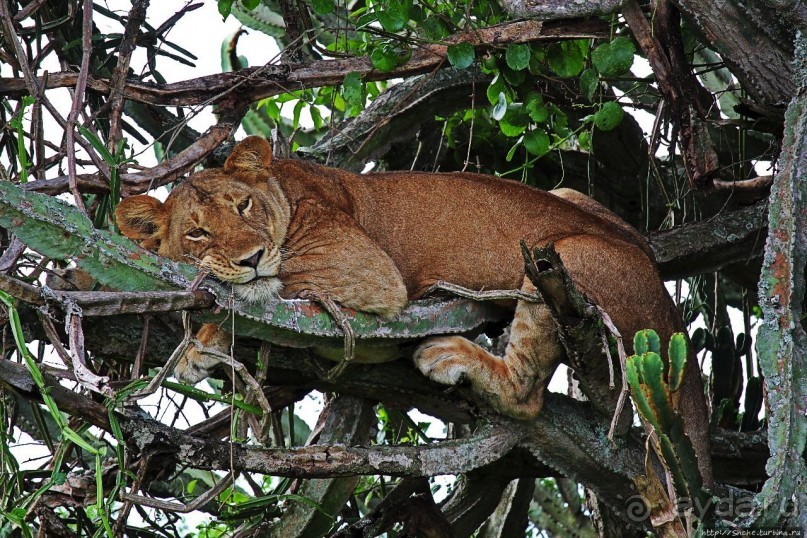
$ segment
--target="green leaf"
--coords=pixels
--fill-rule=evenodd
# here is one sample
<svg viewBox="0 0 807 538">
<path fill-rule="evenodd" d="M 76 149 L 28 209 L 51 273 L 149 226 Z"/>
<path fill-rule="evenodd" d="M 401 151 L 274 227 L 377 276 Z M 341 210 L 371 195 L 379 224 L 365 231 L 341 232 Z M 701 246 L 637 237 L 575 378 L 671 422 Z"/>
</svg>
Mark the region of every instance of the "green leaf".
<svg viewBox="0 0 807 538">
<path fill-rule="evenodd" d="M 162 386 L 195 400 L 201 402 L 217 401 L 223 403 L 232 404 L 236 407 L 257 416 L 262 416 L 263 412 L 259 407 L 245 403 L 243 400 L 236 399 L 234 400 L 227 396 L 223 396 L 219 394 L 214 394 L 180 383 L 165 381 Z"/>
<path fill-rule="evenodd" d="M 260 4 L 261 0 L 241 0 L 241 5 L 248 10 L 254 10 Z"/>
<path fill-rule="evenodd" d="M 603 104 L 603 105 L 594 115 L 593 122 L 601 131 L 610 131 L 617 127 L 621 122 L 624 116 L 624 111 L 618 103 L 610 101 Z"/>
<path fill-rule="evenodd" d="M 498 121 L 502 119 L 505 115 L 507 111 L 507 102 L 505 94 L 501 91 L 498 96 L 497 101 L 492 111 L 492 118 Z"/>
<path fill-rule="evenodd" d="M 319 130 L 322 128 L 323 122 L 322 116 L 320 111 L 318 107 L 314 105 L 311 105 L 309 111 L 315 130 Z"/>
<path fill-rule="evenodd" d="M 321 16 L 328 15 L 334 11 L 334 0 L 312 0 L 312 6 L 316 14 Z"/>
<path fill-rule="evenodd" d="M 385 44 L 375 48 L 371 54 L 371 62 L 375 68 L 382 72 L 387 72 L 392 70 L 398 65 L 397 60 L 397 56 L 392 46 Z"/>
<path fill-rule="evenodd" d="M 493 79 L 488 87 L 486 91 L 487 97 L 491 105 L 495 105 L 500 99 L 500 97 L 506 89 L 506 86 L 503 77 L 498 73 Z"/>
<path fill-rule="evenodd" d="M 98 450 L 93 447 L 75 431 L 68 427 L 64 427 L 62 430 L 62 435 L 69 440 L 89 453 L 94 455 L 98 454 Z"/>
<path fill-rule="evenodd" d="M 449 47 L 447 51 L 449 61 L 452 66 L 458 69 L 464 69 L 468 67 L 473 63 L 475 56 L 475 51 L 473 47 L 470 43 L 465 42 L 447 46 Z"/>
<path fill-rule="evenodd" d="M 62 485 L 66 483 L 67 478 L 67 474 L 63 472 L 57 471 L 53 471 L 51 478 L 55 485 Z"/>
<path fill-rule="evenodd" d="M 109 151 L 103 142 L 93 133 L 84 127 L 82 126 L 78 126 L 79 131 L 90 143 L 93 147 L 101 156 L 109 166 L 113 167 L 118 165 L 114 156 Z"/>
<path fill-rule="evenodd" d="M 426 15 L 424 9 L 418 5 L 414 5 L 410 3 L 409 12 L 409 16 L 410 20 L 416 24 L 421 24 L 425 19 Z"/>
<path fill-rule="evenodd" d="M 518 136 L 524 132 L 527 126 L 521 125 L 513 124 L 507 121 L 506 117 L 499 121 L 499 126 L 502 133 L 506 136 L 510 137 L 514 137 Z"/>
<path fill-rule="evenodd" d="M 550 142 L 548 134 L 542 129 L 537 128 L 524 135 L 523 143 L 529 153 L 538 156 L 544 155 L 549 150 Z"/>
<path fill-rule="evenodd" d="M 511 162 L 517 150 L 522 144 L 521 142 L 516 142 L 510 149 L 507 154 L 506 156 L 506 160 L 507 162 Z"/>
<path fill-rule="evenodd" d="M 577 136 L 577 140 L 580 148 L 587 151 L 591 151 L 591 134 L 589 130 L 584 130 L 579 132 Z"/>
<path fill-rule="evenodd" d="M 218 11 L 222 16 L 225 21 L 231 13 L 232 7 L 234 0 L 218 0 Z"/>
<path fill-rule="evenodd" d="M 510 44 L 506 51 L 506 61 L 508 66 L 515 71 L 519 71 L 528 67 L 531 53 L 528 45 L 524 44 Z"/>
<path fill-rule="evenodd" d="M 280 13 L 275 13 L 270 7 L 265 4 L 260 4 L 251 10 L 244 9 L 237 3 L 233 5 L 232 14 L 241 24 L 247 27 L 263 33 L 274 38 L 280 38 L 286 35 L 285 23 Z M 229 44 L 230 39 L 226 39 L 225 43 Z"/>
<path fill-rule="evenodd" d="M 668 349 L 669 365 L 668 383 L 671 391 L 677 391 L 680 387 L 682 382 L 687 359 L 687 347 L 686 338 L 683 333 L 676 333 L 671 336 Z"/>
<path fill-rule="evenodd" d="M 536 92 L 532 92 L 528 97 L 525 107 L 526 110 L 533 122 L 538 123 L 543 123 L 549 118 L 549 110 L 544 105 L 543 97 Z"/>
<path fill-rule="evenodd" d="M 280 108 L 277 103 L 274 99 L 269 99 L 262 102 L 266 105 L 262 108 L 264 108 L 267 114 L 272 120 L 276 122 L 280 122 Z"/>
<path fill-rule="evenodd" d="M 524 83 L 526 79 L 528 72 L 525 70 L 517 71 L 512 69 L 507 66 L 502 66 L 500 71 L 504 76 L 505 80 L 509 83 L 511 87 L 517 87 Z"/>
<path fill-rule="evenodd" d="M 361 75 L 357 72 L 352 72 L 345 76 L 343 83 L 343 96 L 346 102 L 351 105 L 360 105 L 364 103 Z"/>
<path fill-rule="evenodd" d="M 13 509 L 9 512 L 6 513 L 7 518 L 18 526 L 26 525 L 25 520 L 27 513 L 25 508 L 18 507 Z"/>
<path fill-rule="evenodd" d="M 634 43 L 628 38 L 623 36 L 618 36 L 612 42 L 602 44 L 593 51 L 591 56 L 593 65 L 603 76 L 610 77 L 620 76 L 629 70 L 632 65 L 635 51 Z"/>
<path fill-rule="evenodd" d="M 299 127 L 299 123 L 300 115 L 302 110 L 307 104 L 304 100 L 299 100 L 295 105 L 293 111 L 293 118 L 292 125 L 293 129 L 297 129 Z"/>
<path fill-rule="evenodd" d="M 438 41 L 447 36 L 449 33 L 443 21 L 438 16 L 430 15 L 421 24 L 419 28 L 430 41 Z"/>
<path fill-rule="evenodd" d="M 510 137 L 514 137 L 519 135 L 524 132 L 529 121 L 528 117 L 524 112 L 521 104 L 512 104 L 507 107 L 506 113 L 499 123 L 500 128 L 503 134 Z"/>
<path fill-rule="evenodd" d="M 553 104 L 550 104 L 550 111 L 552 127 L 554 133 L 563 138 L 569 135 L 568 121 L 568 117 L 560 108 Z"/>
<path fill-rule="evenodd" d="M 573 41 L 567 41 L 550 45 L 547 50 L 547 60 L 550 68 L 558 75 L 562 77 L 572 77 L 576 76 L 583 70 L 584 64 L 584 58 L 578 45 Z"/>
<path fill-rule="evenodd" d="M 599 78 L 596 71 L 593 69 L 585 69 L 580 76 L 580 89 L 583 95 L 588 101 L 592 102 L 599 83 Z"/>
<path fill-rule="evenodd" d="M 377 7 L 377 14 L 379 22 L 385 31 L 390 32 L 398 32 L 404 28 L 409 19 L 407 6 L 405 2 L 400 2 L 391 0 L 388 5 L 381 8 Z"/>
</svg>

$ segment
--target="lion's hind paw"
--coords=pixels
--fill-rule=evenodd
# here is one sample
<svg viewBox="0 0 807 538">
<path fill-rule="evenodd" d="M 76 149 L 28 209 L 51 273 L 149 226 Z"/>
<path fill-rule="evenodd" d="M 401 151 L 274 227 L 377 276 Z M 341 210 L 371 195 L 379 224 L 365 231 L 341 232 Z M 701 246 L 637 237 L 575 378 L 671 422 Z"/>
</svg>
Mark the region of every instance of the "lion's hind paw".
<svg viewBox="0 0 807 538">
<path fill-rule="evenodd" d="M 436 382 L 449 385 L 455 385 L 468 376 L 469 368 L 475 363 L 476 346 L 464 338 L 458 337 L 439 337 L 427 339 L 416 349 L 413 356 L 415 364 L 422 373 Z"/>
</svg>

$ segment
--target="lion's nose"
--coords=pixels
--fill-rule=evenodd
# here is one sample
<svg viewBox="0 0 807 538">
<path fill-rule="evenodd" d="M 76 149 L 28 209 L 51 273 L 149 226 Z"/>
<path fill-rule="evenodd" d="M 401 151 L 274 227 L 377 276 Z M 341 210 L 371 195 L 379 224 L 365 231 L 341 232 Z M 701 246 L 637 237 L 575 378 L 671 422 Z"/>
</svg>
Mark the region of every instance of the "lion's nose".
<svg viewBox="0 0 807 538">
<path fill-rule="evenodd" d="M 255 269 L 257 269 L 258 264 L 264 252 L 264 249 L 260 249 L 252 255 L 237 262 L 236 261 L 237 265 L 242 266 L 249 267 Z"/>
</svg>

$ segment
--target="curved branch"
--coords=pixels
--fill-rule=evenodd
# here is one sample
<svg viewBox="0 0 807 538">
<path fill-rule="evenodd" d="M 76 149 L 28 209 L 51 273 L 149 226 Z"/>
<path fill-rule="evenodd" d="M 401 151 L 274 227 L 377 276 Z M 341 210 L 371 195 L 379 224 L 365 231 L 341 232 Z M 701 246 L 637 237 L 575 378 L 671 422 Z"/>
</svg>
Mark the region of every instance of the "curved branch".
<svg viewBox="0 0 807 538">
<path fill-rule="evenodd" d="M 345 120 L 305 152 L 315 154 L 332 166 L 360 171 L 365 163 L 375 158 L 384 156 L 395 142 L 414 138 L 424 122 L 429 120 L 437 114 L 445 116 L 457 109 L 471 105 L 475 83 L 482 89 L 491 77 L 476 69 L 457 70 L 449 67 L 436 73 L 408 79 L 389 88 L 363 110 L 359 116 Z"/>
</svg>

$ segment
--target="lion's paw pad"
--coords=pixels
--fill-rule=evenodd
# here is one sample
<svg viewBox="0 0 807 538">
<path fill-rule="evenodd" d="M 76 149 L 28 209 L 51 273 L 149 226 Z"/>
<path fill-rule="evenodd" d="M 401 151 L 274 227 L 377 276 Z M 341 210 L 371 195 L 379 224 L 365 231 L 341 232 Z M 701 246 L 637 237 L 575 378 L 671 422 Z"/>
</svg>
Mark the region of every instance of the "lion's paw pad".
<svg viewBox="0 0 807 538">
<path fill-rule="evenodd" d="M 463 345 L 457 342 L 465 339 L 447 338 L 436 338 L 427 340 L 416 349 L 413 356 L 415 364 L 422 373 L 434 381 L 444 384 L 455 385 L 461 380 L 466 372 L 466 364 L 469 358 Z"/>
</svg>

